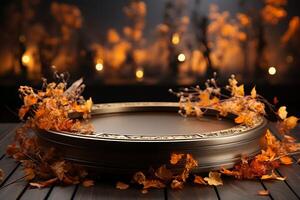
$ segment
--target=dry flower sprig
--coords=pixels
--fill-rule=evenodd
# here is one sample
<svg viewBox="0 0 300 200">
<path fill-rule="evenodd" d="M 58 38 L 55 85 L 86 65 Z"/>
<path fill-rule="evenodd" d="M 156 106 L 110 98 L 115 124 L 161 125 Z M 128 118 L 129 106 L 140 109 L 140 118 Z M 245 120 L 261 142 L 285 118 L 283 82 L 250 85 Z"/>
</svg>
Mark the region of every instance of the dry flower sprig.
<svg viewBox="0 0 300 200">
<path fill-rule="evenodd" d="M 80 79 L 67 88 L 66 78 L 66 74 L 61 74 L 55 73 L 55 76 L 61 81 L 58 83 L 48 83 L 45 79 L 42 90 L 36 90 L 27 86 L 22 86 L 18 89 L 25 104 L 19 109 L 19 117 L 26 120 L 24 125 L 16 130 L 15 138 L 13 143 L 8 145 L 6 153 L 17 161 L 21 162 L 25 174 L 24 178 L 29 181 L 31 186 L 41 188 L 50 186 L 54 184 L 61 184 L 66 185 L 82 183 L 86 188 L 94 184 L 92 180 L 86 179 L 88 172 L 83 168 L 63 159 L 63 156 L 58 154 L 54 148 L 48 148 L 44 147 L 39 144 L 36 136 L 30 134 L 30 130 L 37 129 L 63 131 L 67 131 L 72 133 L 91 134 L 93 129 L 91 125 L 86 121 L 90 116 L 92 104 L 91 99 L 85 101 L 81 94 L 84 88 L 82 79 Z"/>
<path fill-rule="evenodd" d="M 216 72 L 213 78 L 206 81 L 204 90 L 198 86 L 190 88 L 186 88 L 181 91 L 177 92 L 169 91 L 179 97 L 180 108 L 179 113 L 185 117 L 190 116 L 194 116 L 201 117 L 207 109 L 213 109 L 219 111 L 219 115 L 225 117 L 230 113 L 236 115 L 235 122 L 239 124 L 244 124 L 250 126 L 256 123 L 256 122 L 261 116 L 265 115 L 265 106 L 266 100 L 261 96 L 257 94 L 255 87 L 252 90 L 250 95 L 245 95 L 244 89 L 244 85 L 239 85 L 233 74 L 228 80 L 228 85 L 224 88 L 219 87 L 216 80 Z M 228 95 L 223 92 L 224 89 L 228 93 Z M 268 107 L 272 104 L 267 103 Z"/>
<path fill-rule="evenodd" d="M 81 96 L 84 86 L 82 78 L 74 82 L 68 89 L 66 81 L 64 81 L 64 74 L 57 75 L 62 81 L 58 83 L 48 83 L 45 79 L 42 90 L 37 91 L 28 86 L 22 86 L 19 88 L 20 96 L 22 97 L 24 104 L 19 111 L 19 115 L 20 119 L 32 119 L 31 122 L 32 128 L 37 128 L 47 130 L 65 131 L 72 132 L 77 132 L 83 134 L 91 134 L 93 130 L 91 124 L 77 118 L 89 119 L 92 106 L 92 99 L 86 100 Z"/>
</svg>

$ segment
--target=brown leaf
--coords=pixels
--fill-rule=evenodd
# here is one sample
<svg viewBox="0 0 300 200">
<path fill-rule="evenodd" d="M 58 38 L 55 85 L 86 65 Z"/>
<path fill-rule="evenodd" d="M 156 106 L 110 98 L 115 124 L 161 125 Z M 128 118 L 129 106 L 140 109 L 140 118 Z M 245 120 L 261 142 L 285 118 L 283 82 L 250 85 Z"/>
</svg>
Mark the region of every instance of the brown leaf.
<svg viewBox="0 0 300 200">
<path fill-rule="evenodd" d="M 143 188 L 143 189 L 156 188 L 161 189 L 166 187 L 164 183 L 163 183 L 159 180 L 147 180 L 143 182 L 144 187 Z"/>
<path fill-rule="evenodd" d="M 66 168 L 65 170 L 66 164 L 64 160 L 62 161 L 58 161 L 52 164 L 51 167 L 51 168 L 56 176 L 58 177 L 58 179 L 62 181 L 64 177 L 66 172 L 67 172 Z"/>
<path fill-rule="evenodd" d="M 87 187 L 95 186 L 94 185 L 94 181 L 92 180 L 87 179 L 82 182 L 82 186 Z"/>
<path fill-rule="evenodd" d="M 116 188 L 121 190 L 125 190 L 129 188 L 129 185 L 123 182 L 118 181 L 116 184 Z"/>
<path fill-rule="evenodd" d="M 198 176 L 196 175 L 194 179 L 194 183 L 202 185 L 207 185 L 206 181 L 200 176 Z"/>
<path fill-rule="evenodd" d="M 268 190 L 259 190 L 258 193 L 258 195 L 264 196 L 268 196 L 269 194 Z"/>
<path fill-rule="evenodd" d="M 171 183 L 171 188 L 174 189 L 183 189 L 184 185 L 184 182 L 176 180 L 175 178 Z"/>
<path fill-rule="evenodd" d="M 24 168 L 25 178 L 27 181 L 31 180 L 35 178 L 35 172 L 33 168 Z"/>
<path fill-rule="evenodd" d="M 0 182 L 3 180 L 4 176 L 4 172 L 1 168 L 0 170 Z"/>
<path fill-rule="evenodd" d="M 173 178 L 173 174 L 170 170 L 166 168 L 166 165 L 164 165 L 160 167 L 155 171 L 155 176 L 161 179 L 162 180 L 167 181 L 172 179 Z"/>
<path fill-rule="evenodd" d="M 173 165 L 177 164 L 182 158 L 183 158 L 184 154 L 176 154 L 175 153 L 171 154 L 170 164 L 171 163 Z"/>
<path fill-rule="evenodd" d="M 56 178 L 50 179 L 46 181 L 40 182 L 31 182 L 30 185 L 34 187 L 41 188 L 47 187 L 52 185 L 58 181 L 58 180 L 57 176 Z"/>
<path fill-rule="evenodd" d="M 205 177 L 204 180 L 207 181 L 208 184 L 211 185 L 217 186 L 219 185 L 223 185 L 223 182 L 221 178 L 221 173 L 215 172 L 209 172 L 209 177 Z"/>
<path fill-rule="evenodd" d="M 142 184 L 146 181 L 146 178 L 144 174 L 142 173 L 144 172 L 138 171 L 140 172 L 136 172 L 133 177 L 133 180 L 135 183 Z"/>
</svg>

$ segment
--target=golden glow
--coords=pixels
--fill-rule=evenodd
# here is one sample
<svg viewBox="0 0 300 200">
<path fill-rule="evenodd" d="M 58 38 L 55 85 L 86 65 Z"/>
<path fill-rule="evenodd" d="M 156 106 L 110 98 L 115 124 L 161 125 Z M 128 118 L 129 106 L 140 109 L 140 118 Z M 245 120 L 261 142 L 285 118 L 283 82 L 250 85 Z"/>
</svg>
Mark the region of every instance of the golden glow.
<svg viewBox="0 0 300 200">
<path fill-rule="evenodd" d="M 29 55 L 23 55 L 22 57 L 22 61 L 23 65 L 25 65 L 29 64 L 29 63 L 31 59 Z"/>
<path fill-rule="evenodd" d="M 180 54 L 179 54 L 177 58 L 178 58 L 178 61 L 183 62 L 184 62 L 186 58 L 184 54 L 182 53 Z"/>
<path fill-rule="evenodd" d="M 178 33 L 174 33 L 172 36 L 172 44 L 176 45 L 180 43 L 180 37 Z"/>
<path fill-rule="evenodd" d="M 144 76 L 144 71 L 142 69 L 138 69 L 138 71 L 137 69 L 135 74 L 138 79 L 142 79 Z"/>
<path fill-rule="evenodd" d="M 277 71 L 275 67 L 271 67 L 268 69 L 268 73 L 271 75 L 275 75 Z"/>
<path fill-rule="evenodd" d="M 97 63 L 95 67 L 96 70 L 98 71 L 102 71 L 104 67 L 102 63 Z"/>
</svg>

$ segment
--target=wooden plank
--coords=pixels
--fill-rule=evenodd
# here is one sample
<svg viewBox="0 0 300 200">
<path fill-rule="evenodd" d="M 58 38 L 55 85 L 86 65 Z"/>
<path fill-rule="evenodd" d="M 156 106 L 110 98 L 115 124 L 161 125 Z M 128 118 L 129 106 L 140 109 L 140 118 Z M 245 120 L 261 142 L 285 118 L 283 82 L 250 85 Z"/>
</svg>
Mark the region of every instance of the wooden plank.
<svg viewBox="0 0 300 200">
<path fill-rule="evenodd" d="M 127 200 L 136 199 L 164 199 L 164 190 L 160 189 L 161 190 L 155 189 L 151 190 L 146 194 L 142 194 L 140 190 L 134 188 L 130 188 L 126 190 L 119 190 L 115 188 L 115 186 L 109 183 L 97 183 L 96 185 L 92 187 L 86 188 L 82 186 L 79 186 L 77 191 L 75 194 L 74 199 L 79 200 L 84 200 L 109 199 L 109 200 L 116 199 L 129 199 Z"/>
<path fill-rule="evenodd" d="M 257 199 L 270 199 L 270 196 L 262 196 L 258 195 L 258 191 L 263 190 L 265 190 L 260 182 L 261 181 L 253 180 L 237 180 L 233 178 L 229 177 L 224 177 L 223 179 L 224 185 L 222 186 L 218 186 L 217 189 L 219 196 L 221 200 L 246 199 L 256 200 Z"/>
<path fill-rule="evenodd" d="M 14 200 L 18 198 L 26 188 L 27 184 L 27 182 L 23 179 L 19 181 L 5 187 L 0 190 L 0 199 L 10 200 Z M 13 182 L 25 176 L 20 166 L 16 169 L 16 170 L 8 179 L 5 184 L 8 184 Z"/>
<path fill-rule="evenodd" d="M 298 164 L 294 163 L 292 165 L 288 166 L 282 166 L 277 170 L 280 175 L 288 178 L 285 181 L 288 185 L 294 192 L 297 196 L 299 199 L 300 195 L 300 167 Z"/>
<path fill-rule="evenodd" d="M 6 133 L 6 134 L 2 139 L 0 142 L 0 155 L 1 157 L 4 153 L 5 154 L 7 146 L 13 142 L 15 134 L 15 130 L 22 124 L 15 124 L 15 125 L 13 124 L 10 128 Z"/>
<path fill-rule="evenodd" d="M 288 186 L 285 182 L 286 181 L 269 180 L 265 180 L 267 181 L 263 181 L 263 183 L 266 188 L 267 189 L 274 200 L 298 200 L 298 198 L 294 193 Z"/>
<path fill-rule="evenodd" d="M 0 123 L 0 141 L 6 136 L 8 131 L 14 127 L 16 125 L 13 123 Z"/>
<path fill-rule="evenodd" d="M 0 183 L 0 186 L 4 185 L 8 178 L 11 174 L 16 168 L 18 165 L 18 163 L 13 160 L 14 159 L 9 158 L 6 156 L 4 156 L 0 161 L 0 168 L 3 170 L 4 174 L 3 182 Z"/>
<path fill-rule="evenodd" d="M 196 185 L 186 184 L 182 190 L 176 190 L 168 189 L 167 192 L 167 199 L 176 200 L 187 199 L 191 200 L 196 199 L 215 200 L 219 199 L 218 198 L 217 194 L 214 188 L 215 187 L 209 186 Z"/>
<path fill-rule="evenodd" d="M 20 199 L 24 200 L 41 199 L 45 199 L 45 198 L 50 190 L 50 188 L 44 188 L 40 189 L 36 188 L 33 188 L 29 186 L 27 189 L 26 187 L 26 189 L 22 195 Z"/>
<path fill-rule="evenodd" d="M 50 200 L 64 199 L 63 200 L 71 199 L 74 192 L 75 192 L 76 186 L 74 185 L 70 186 L 57 186 L 53 187 L 53 188 L 50 194 L 47 199 Z"/>
</svg>

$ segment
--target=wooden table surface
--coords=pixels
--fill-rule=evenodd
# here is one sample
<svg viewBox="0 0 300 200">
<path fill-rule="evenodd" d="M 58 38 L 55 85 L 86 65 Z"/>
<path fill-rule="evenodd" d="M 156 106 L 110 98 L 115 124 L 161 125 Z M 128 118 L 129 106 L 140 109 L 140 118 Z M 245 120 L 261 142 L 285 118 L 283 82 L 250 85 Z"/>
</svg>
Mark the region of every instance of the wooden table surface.
<svg viewBox="0 0 300 200">
<path fill-rule="evenodd" d="M 94 199 L 184 199 L 188 200 L 195 199 L 218 199 L 231 200 L 260 199 L 289 200 L 300 199 L 300 165 L 296 163 L 300 156 L 292 156 L 295 162 L 290 166 L 282 166 L 276 171 L 279 175 L 288 177 L 285 181 L 280 181 L 242 180 L 238 180 L 228 177 L 223 177 L 224 185 L 215 187 L 211 186 L 185 185 L 184 189 L 175 191 L 170 189 L 160 190 L 150 190 L 148 194 L 143 194 L 137 189 L 133 188 L 126 190 L 119 190 L 115 189 L 115 185 L 106 183 L 97 182 L 94 187 L 85 188 L 80 185 L 72 186 L 57 186 L 41 189 L 31 189 L 27 182 L 23 180 L 5 187 L 0 190 L 0 200 L 21 199 L 55 199 L 59 200 L 72 199 L 81 199 L 85 200 Z M 4 180 L 0 183 L 0 187 L 18 179 L 24 176 L 21 166 L 12 159 L 7 157 L 5 154 L 6 147 L 13 139 L 16 127 L 20 124 L 10 123 L 0 123 L 0 167 L 5 173 Z M 257 191 L 267 189 L 271 193 L 267 196 L 259 196 Z M 292 133 L 300 140 L 300 126 Z"/>
</svg>

